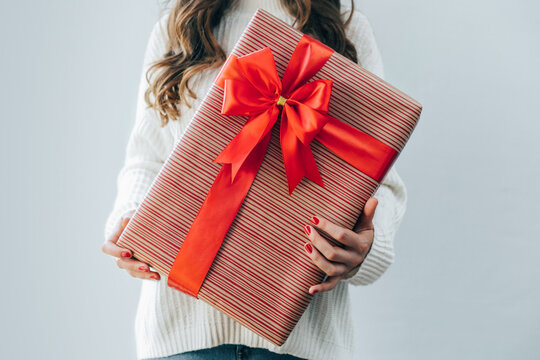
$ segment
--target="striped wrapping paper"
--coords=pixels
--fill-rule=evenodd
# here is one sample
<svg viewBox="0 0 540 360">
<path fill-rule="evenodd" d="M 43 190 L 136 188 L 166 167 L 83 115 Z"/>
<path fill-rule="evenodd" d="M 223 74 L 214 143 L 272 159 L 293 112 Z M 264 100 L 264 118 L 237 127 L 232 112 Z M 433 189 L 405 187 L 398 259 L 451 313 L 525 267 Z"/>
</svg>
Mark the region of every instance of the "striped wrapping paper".
<svg viewBox="0 0 540 360">
<path fill-rule="evenodd" d="M 324 183 L 325 189 L 304 178 L 289 197 L 279 140 L 279 120 L 274 127 L 268 151 L 254 182 L 226 236 L 197 297 L 214 307 L 274 344 L 282 346 L 310 302 L 309 287 L 324 280 L 325 274 L 306 256 L 303 246 L 306 240 L 303 228 L 313 214 L 320 214 L 341 226 L 353 228 L 368 198 L 374 194 L 379 184 L 332 153 L 316 140 L 310 144 Z M 197 110 L 182 138 L 178 142 L 118 241 L 118 245 L 132 250 L 136 258 L 149 264 L 161 274 L 167 276 L 178 252 L 221 166 L 212 161 L 241 129 L 247 118 L 220 115 L 223 90 L 214 84 Z M 400 153 L 410 136 L 420 116 L 421 105 L 415 100 L 341 55 L 335 52 L 313 79 L 332 79 L 333 83 L 329 114 L 380 140 Z M 282 77 L 290 56 L 303 34 L 264 10 L 257 10 L 233 51 L 234 55 L 241 56 L 269 46 L 275 58 L 278 74 Z M 337 242 L 325 236 L 333 244 L 339 246 Z"/>
</svg>

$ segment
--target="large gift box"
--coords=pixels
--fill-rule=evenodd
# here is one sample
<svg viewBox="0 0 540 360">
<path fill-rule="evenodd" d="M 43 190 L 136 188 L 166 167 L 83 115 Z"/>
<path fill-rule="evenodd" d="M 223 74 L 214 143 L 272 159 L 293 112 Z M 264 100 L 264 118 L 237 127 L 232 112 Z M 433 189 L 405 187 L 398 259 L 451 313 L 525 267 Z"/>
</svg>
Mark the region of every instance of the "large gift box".
<svg viewBox="0 0 540 360">
<path fill-rule="evenodd" d="M 316 266 L 304 252 L 304 226 L 313 214 L 319 214 L 343 227 L 353 228 L 368 198 L 373 195 L 408 140 L 420 116 L 421 104 L 378 77 L 309 36 L 301 33 L 264 10 L 258 9 L 219 73 L 183 135 L 166 161 L 118 241 L 118 245 L 132 250 L 135 258 L 148 263 L 167 279 L 168 286 L 207 303 L 276 345 L 283 344 L 310 302 L 309 287 L 324 280 L 326 274 Z M 338 242 L 323 234 L 334 245 L 339 246 Z"/>
</svg>

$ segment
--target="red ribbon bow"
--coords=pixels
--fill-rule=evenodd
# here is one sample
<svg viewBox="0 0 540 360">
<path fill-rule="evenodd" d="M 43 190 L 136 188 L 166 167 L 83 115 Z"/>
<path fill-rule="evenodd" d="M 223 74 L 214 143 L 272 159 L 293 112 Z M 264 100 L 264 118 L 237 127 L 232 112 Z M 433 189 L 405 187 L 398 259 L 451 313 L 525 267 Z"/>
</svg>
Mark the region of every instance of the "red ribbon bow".
<svg viewBox="0 0 540 360">
<path fill-rule="evenodd" d="M 225 71 L 218 75 L 217 85 L 221 84 L 224 89 L 224 96 L 221 113 L 225 115 L 240 116 L 250 116 L 240 132 L 216 158 L 214 162 L 232 164 L 232 182 L 238 171 L 255 147 L 259 144 L 268 144 L 272 128 L 279 117 L 281 107 L 280 141 L 290 195 L 304 176 L 324 187 L 323 183 L 309 145 L 330 119 L 327 115 L 331 94 L 332 80 L 316 80 L 306 83 L 324 64 L 333 51 L 327 48 L 322 51 L 313 51 L 311 38 L 305 36 L 297 46 L 285 71 L 282 82 L 279 78 L 271 49 L 265 48 L 239 58 L 233 56 L 225 67 Z"/>
</svg>

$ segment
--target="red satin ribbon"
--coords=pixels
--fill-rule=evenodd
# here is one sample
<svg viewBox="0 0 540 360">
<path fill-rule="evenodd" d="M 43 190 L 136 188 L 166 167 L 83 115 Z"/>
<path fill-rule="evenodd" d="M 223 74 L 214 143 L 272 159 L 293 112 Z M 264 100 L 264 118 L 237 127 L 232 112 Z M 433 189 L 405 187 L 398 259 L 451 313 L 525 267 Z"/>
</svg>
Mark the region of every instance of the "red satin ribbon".
<svg viewBox="0 0 540 360">
<path fill-rule="evenodd" d="M 280 140 L 290 195 L 301 180 L 305 177 L 324 187 L 309 144 L 316 139 L 337 155 L 367 175 L 380 182 L 397 156 L 397 152 L 391 147 L 327 114 L 331 94 L 332 80 L 307 81 L 319 71 L 332 54 L 333 50 L 305 34 L 297 44 L 281 81 L 278 76 L 273 56 L 268 47 L 241 57 L 231 55 L 216 78 L 215 83 L 224 89 L 224 95 L 221 114 L 235 116 L 249 116 L 244 126 L 214 161 L 223 164 L 170 270 L 168 281 L 169 286 L 192 296 L 196 297 L 227 232 L 245 198 L 263 160 L 270 141 L 271 131 L 281 112 Z"/>
</svg>

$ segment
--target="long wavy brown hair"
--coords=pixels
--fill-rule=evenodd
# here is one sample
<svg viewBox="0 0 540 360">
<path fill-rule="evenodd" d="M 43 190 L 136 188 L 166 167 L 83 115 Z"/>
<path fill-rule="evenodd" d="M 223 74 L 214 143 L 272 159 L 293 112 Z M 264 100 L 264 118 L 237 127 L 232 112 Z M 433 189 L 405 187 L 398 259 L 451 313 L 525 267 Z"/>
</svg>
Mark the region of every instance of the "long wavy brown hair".
<svg viewBox="0 0 540 360">
<path fill-rule="evenodd" d="M 145 93 L 145 102 L 160 114 L 161 126 L 165 126 L 169 120 L 177 120 L 180 116 L 179 105 L 183 103 L 191 109 L 187 96 L 196 99 L 196 93 L 189 87 L 189 80 L 195 74 L 203 70 L 220 67 L 226 59 L 226 54 L 212 33 L 229 9 L 234 7 L 236 0 L 175 0 L 170 9 L 166 28 L 168 36 L 167 52 L 158 60 L 151 64 L 146 74 L 149 85 Z M 312 36 L 353 61 L 357 63 L 357 52 L 353 44 L 346 36 L 345 30 L 352 18 L 354 7 L 354 0 L 347 20 L 340 12 L 340 0 L 280 0 L 282 5 L 295 19 L 293 26 L 302 32 Z"/>
</svg>

